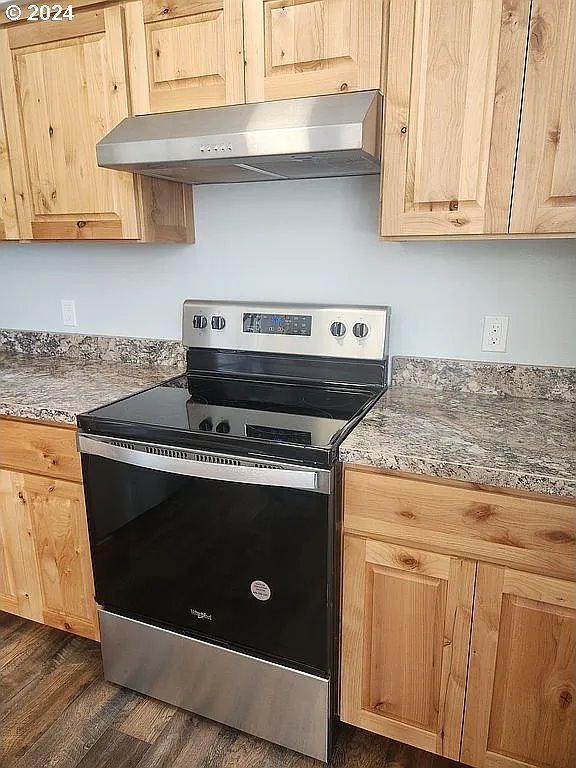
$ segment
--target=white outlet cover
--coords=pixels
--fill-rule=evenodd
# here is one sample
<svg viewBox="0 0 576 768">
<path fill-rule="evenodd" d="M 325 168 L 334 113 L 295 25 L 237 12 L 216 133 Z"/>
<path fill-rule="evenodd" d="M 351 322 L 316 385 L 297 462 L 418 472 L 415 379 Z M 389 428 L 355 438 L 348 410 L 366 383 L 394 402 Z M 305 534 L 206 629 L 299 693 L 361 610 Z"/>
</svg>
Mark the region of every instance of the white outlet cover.
<svg viewBox="0 0 576 768">
<path fill-rule="evenodd" d="M 485 316 L 484 321 L 482 341 L 482 351 L 493 352 L 505 352 L 506 350 L 509 320 L 509 316 Z"/>
<path fill-rule="evenodd" d="M 63 325 L 68 326 L 77 327 L 76 308 L 75 299 L 61 299 L 61 305 L 62 319 Z"/>
</svg>

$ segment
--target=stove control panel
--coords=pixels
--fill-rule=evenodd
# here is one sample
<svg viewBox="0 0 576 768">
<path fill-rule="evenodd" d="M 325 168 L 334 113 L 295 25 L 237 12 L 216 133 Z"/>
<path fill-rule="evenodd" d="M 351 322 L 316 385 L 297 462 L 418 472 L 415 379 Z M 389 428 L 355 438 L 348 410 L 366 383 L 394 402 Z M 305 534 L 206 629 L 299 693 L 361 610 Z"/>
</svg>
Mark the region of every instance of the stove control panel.
<svg viewBox="0 0 576 768">
<path fill-rule="evenodd" d="M 373 307 L 267 304 L 255 304 L 228 302 L 205 302 L 186 299 L 183 310 L 183 343 L 185 347 L 264 352 L 366 360 L 382 360 L 387 357 L 390 308 L 385 306 Z"/>
</svg>

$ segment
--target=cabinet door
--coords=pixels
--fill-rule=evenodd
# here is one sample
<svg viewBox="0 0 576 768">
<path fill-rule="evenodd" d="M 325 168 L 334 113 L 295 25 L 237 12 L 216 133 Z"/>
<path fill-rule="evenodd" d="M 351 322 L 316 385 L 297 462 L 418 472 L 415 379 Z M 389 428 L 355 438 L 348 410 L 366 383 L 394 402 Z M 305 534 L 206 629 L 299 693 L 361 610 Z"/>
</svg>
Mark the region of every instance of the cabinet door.
<svg viewBox="0 0 576 768">
<path fill-rule="evenodd" d="M 0 94 L 0 240 L 7 240 L 18 239 L 19 235 L 16 217 L 16 212 L 11 170 L 2 104 L 1 93 Z"/>
<path fill-rule="evenodd" d="M 332 93 L 353 90 L 376 89 L 380 87 L 382 0 L 244 0 L 244 14 L 246 49 L 246 94 L 248 102 L 252 102 Z"/>
<path fill-rule="evenodd" d="M 139 238 L 137 217 L 134 179 L 132 175 L 98 168 L 95 150 L 96 142 L 129 114 L 121 8 L 113 6 L 76 12 L 73 21 L 28 22 L 12 23 L 0 29 L 0 86 L 4 103 L 21 237 L 25 239 L 80 239 Z"/>
<path fill-rule="evenodd" d="M 30 510 L 33 538 L 41 589 L 44 623 L 90 637 L 96 636 L 96 608 L 82 485 L 33 475 L 19 474 L 15 482 L 17 495 L 22 494 Z"/>
<path fill-rule="evenodd" d="M 470 666 L 461 761 L 479 768 L 526 768 L 530 766 L 545 766 L 549 768 L 567 768 L 576 764 L 576 584 L 490 565 L 479 564 L 473 622 Z"/>
<path fill-rule="evenodd" d="M 126 4 L 128 55 L 134 114 L 142 114 L 244 103 L 244 62 L 242 12 L 242 0 L 177 0 L 168 6 L 164 0 L 141 0 Z"/>
<path fill-rule="evenodd" d="M 33 620 L 88 637 L 98 638 L 96 610 L 82 484 L 0 469 L 0 608 Z"/>
<path fill-rule="evenodd" d="M 507 234 L 510 207 L 529 14 L 530 0 L 385 0 L 384 49 L 388 53 L 384 68 L 385 113 L 383 123 L 381 236 L 385 237 Z"/>
<path fill-rule="evenodd" d="M 341 718 L 346 722 L 453 759 L 459 760 L 476 564 L 474 562 L 395 545 L 345 535 L 344 556 Z"/>
<path fill-rule="evenodd" d="M 0 468 L 0 610 L 8 611 L 29 619 L 42 622 L 42 603 L 37 564 L 32 534 L 32 524 L 29 507 L 23 491 L 18 485 L 19 474 Z"/>
<path fill-rule="evenodd" d="M 510 231 L 514 233 L 576 233 L 576 0 L 533 0 L 527 63 Z"/>
</svg>

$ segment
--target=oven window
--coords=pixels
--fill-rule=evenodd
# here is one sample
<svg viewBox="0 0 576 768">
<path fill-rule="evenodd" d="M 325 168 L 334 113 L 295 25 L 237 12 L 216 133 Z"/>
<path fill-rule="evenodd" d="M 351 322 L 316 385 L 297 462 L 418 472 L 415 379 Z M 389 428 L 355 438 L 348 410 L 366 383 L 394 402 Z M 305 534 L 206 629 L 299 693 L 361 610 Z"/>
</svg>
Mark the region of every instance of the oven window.
<svg viewBox="0 0 576 768">
<path fill-rule="evenodd" d="M 185 477 L 133 466 L 95 456 L 83 455 L 82 460 L 97 601 L 105 608 L 157 624 L 310 671 L 324 673 L 328 672 L 331 600 L 330 585 L 332 541 L 331 510 L 328 496 L 304 491 Z"/>
</svg>

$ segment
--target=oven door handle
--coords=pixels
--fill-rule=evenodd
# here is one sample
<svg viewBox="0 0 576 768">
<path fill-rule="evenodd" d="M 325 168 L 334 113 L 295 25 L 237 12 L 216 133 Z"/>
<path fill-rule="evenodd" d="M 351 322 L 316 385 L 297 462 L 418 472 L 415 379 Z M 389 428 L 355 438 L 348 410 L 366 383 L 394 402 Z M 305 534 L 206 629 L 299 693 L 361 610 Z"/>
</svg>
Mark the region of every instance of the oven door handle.
<svg viewBox="0 0 576 768">
<path fill-rule="evenodd" d="M 278 464 L 278 468 L 263 467 L 246 460 L 230 456 L 219 456 L 221 461 L 210 462 L 213 455 L 196 451 L 190 451 L 197 455 L 205 456 L 205 460 L 197 460 L 162 454 L 158 451 L 174 452 L 179 449 L 169 446 L 159 446 L 143 443 L 132 443 L 138 448 L 127 448 L 101 438 L 78 434 L 77 439 L 78 447 L 81 453 L 94 455 L 135 466 L 169 473 L 222 481 L 305 490 L 326 494 L 330 492 L 330 471 L 326 470 Z"/>
</svg>

